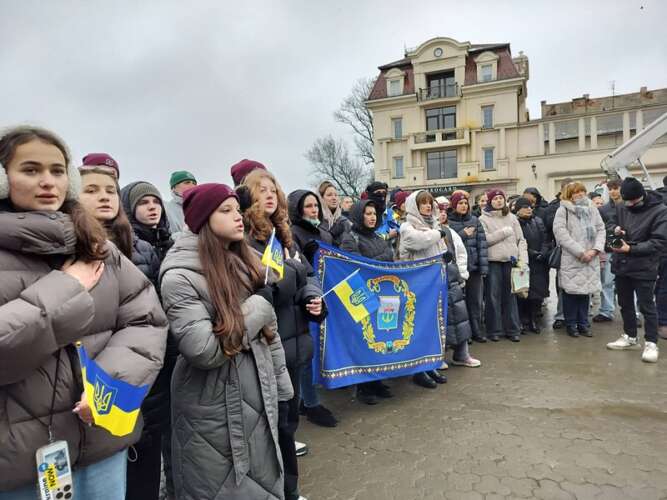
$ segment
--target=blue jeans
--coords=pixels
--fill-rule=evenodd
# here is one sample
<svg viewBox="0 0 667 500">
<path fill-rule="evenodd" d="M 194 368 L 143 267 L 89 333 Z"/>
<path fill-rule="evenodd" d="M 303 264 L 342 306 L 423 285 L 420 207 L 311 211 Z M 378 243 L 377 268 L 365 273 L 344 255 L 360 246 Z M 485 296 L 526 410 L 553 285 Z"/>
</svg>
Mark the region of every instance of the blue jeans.
<svg viewBox="0 0 667 500">
<path fill-rule="evenodd" d="M 78 499 L 113 500 L 125 500 L 126 492 L 126 476 L 127 450 L 123 450 L 99 462 L 74 470 L 74 482 L 73 486 L 74 498 Z M 40 498 L 36 483 L 10 491 L 0 492 L 0 500 L 35 500 Z"/>
<path fill-rule="evenodd" d="M 602 286 L 601 293 L 601 302 L 599 312 L 599 314 L 608 318 L 614 319 L 615 305 L 614 280 L 614 276 L 611 270 L 611 259 L 608 259 L 601 271 L 601 282 Z"/>
<path fill-rule="evenodd" d="M 566 327 L 571 328 L 575 328 L 580 327 L 585 328 L 589 328 L 588 314 L 590 299 L 590 295 L 576 295 L 563 292 L 562 296 L 563 310 Z"/>
<path fill-rule="evenodd" d="M 300 395 L 305 407 L 312 408 L 320 405 L 319 397 L 316 389 L 312 381 L 313 374 L 312 371 L 312 364 L 308 362 L 301 371 L 300 379 Z"/>
</svg>

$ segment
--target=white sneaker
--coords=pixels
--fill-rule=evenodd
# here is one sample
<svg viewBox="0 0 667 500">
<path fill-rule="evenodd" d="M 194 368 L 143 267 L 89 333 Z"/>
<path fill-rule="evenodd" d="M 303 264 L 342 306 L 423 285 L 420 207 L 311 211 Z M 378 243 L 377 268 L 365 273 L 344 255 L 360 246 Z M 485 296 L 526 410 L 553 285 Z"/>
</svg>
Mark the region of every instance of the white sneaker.
<svg viewBox="0 0 667 500">
<path fill-rule="evenodd" d="M 607 348 L 611 350 L 636 350 L 641 348 L 641 346 L 638 342 L 636 338 L 629 337 L 627 334 L 623 334 L 620 338 L 613 342 L 607 344 Z"/>
<path fill-rule="evenodd" d="M 474 368 L 481 366 L 481 362 L 477 359 L 472 357 L 473 356 L 467 356 L 469 357 L 464 360 L 460 361 L 455 360 L 454 358 L 451 363 L 455 366 L 463 366 L 467 367 Z"/>
<path fill-rule="evenodd" d="M 295 440 L 296 456 L 298 457 L 305 456 L 308 452 L 308 446 L 304 443 L 296 441 Z"/>
<path fill-rule="evenodd" d="M 646 342 L 644 350 L 642 356 L 642 361 L 649 363 L 657 363 L 659 355 L 659 350 L 656 343 L 650 342 Z"/>
</svg>

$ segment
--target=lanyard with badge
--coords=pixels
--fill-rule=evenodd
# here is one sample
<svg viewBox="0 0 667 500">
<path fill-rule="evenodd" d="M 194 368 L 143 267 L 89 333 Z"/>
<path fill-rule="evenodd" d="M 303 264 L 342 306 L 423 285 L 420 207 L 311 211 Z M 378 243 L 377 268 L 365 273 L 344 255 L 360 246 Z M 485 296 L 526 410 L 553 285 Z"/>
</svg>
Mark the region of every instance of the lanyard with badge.
<svg viewBox="0 0 667 500">
<path fill-rule="evenodd" d="M 38 480 L 38 488 L 42 500 L 67 500 L 73 498 L 73 477 L 67 441 L 63 440 L 54 441 L 53 432 L 53 416 L 60 364 L 61 350 L 59 350 L 56 359 L 56 365 L 51 403 L 49 413 L 49 421 L 47 425 L 40 419 L 31 414 L 33 418 L 48 429 L 48 444 L 37 449 L 36 454 L 36 461 Z"/>
</svg>

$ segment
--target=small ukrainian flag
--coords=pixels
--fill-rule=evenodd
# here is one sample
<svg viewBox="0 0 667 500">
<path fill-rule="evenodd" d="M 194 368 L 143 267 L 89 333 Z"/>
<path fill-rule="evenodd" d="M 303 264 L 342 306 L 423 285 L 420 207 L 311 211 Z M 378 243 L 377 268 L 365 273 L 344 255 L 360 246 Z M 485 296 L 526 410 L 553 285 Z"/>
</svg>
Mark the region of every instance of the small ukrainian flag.
<svg viewBox="0 0 667 500">
<path fill-rule="evenodd" d="M 76 346 L 80 361 L 83 383 L 86 397 L 92 412 L 95 424 L 107 430 L 114 436 L 124 436 L 133 432 L 142 402 L 149 390 L 149 385 L 136 386 L 110 376 L 93 360 L 89 358 L 82 344 L 78 341 Z"/>
<path fill-rule="evenodd" d="M 378 309 L 380 305 L 380 303 L 376 295 L 369 290 L 363 279 L 359 274 L 359 270 L 357 270 L 332 288 L 335 294 L 336 294 L 347 311 L 352 317 L 354 321 L 358 323 Z"/>
<path fill-rule="evenodd" d="M 284 274 L 284 266 L 283 247 L 279 240 L 276 238 L 275 227 L 272 232 L 270 240 L 265 250 L 261 260 L 262 264 L 268 268 L 274 269 L 279 275 L 280 279 L 282 279 Z"/>
</svg>

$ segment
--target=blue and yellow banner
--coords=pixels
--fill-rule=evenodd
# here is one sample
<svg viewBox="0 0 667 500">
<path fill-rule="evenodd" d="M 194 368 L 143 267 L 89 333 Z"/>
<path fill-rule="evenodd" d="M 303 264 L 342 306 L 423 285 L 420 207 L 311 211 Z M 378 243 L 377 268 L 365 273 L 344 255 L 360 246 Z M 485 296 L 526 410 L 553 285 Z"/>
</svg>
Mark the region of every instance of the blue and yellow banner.
<svg viewBox="0 0 667 500">
<path fill-rule="evenodd" d="M 327 294 L 324 298 L 328 311 L 325 321 L 318 325 L 312 323 L 311 330 L 316 348 L 313 363 L 314 382 L 331 389 L 375 380 L 408 375 L 438 368 L 444 359 L 446 335 L 447 287 L 445 270 L 440 256 L 418 261 L 392 263 L 377 261 L 346 253 L 322 243 L 313 261 L 324 290 L 332 289 L 359 269 L 355 276 L 374 297 L 378 307 L 371 313 L 365 315 L 357 322 L 342 300 L 334 294 Z"/>
<path fill-rule="evenodd" d="M 378 309 L 380 305 L 379 301 L 376 295 L 369 290 L 364 280 L 360 277 L 358 269 L 338 284 L 333 287 L 333 291 L 338 297 L 344 307 L 356 323 L 360 322 Z"/>
<path fill-rule="evenodd" d="M 110 376 L 93 360 L 89 358 L 82 344 L 77 342 L 77 349 L 80 361 L 84 388 L 87 400 L 92 412 L 95 424 L 107 430 L 114 436 L 124 436 L 133 432 L 142 402 L 149 390 L 149 385 L 136 386 Z"/>
<path fill-rule="evenodd" d="M 282 279 L 284 274 L 284 261 L 283 246 L 276 236 L 274 227 L 269 243 L 267 245 L 261 260 L 262 264 L 278 272 L 280 279 Z"/>
<path fill-rule="evenodd" d="M 399 215 L 391 207 L 387 207 L 385 211 L 382 215 L 382 224 L 376 229 L 376 233 L 384 238 L 392 229 L 398 230 L 400 229 L 400 225 L 398 221 Z"/>
</svg>

